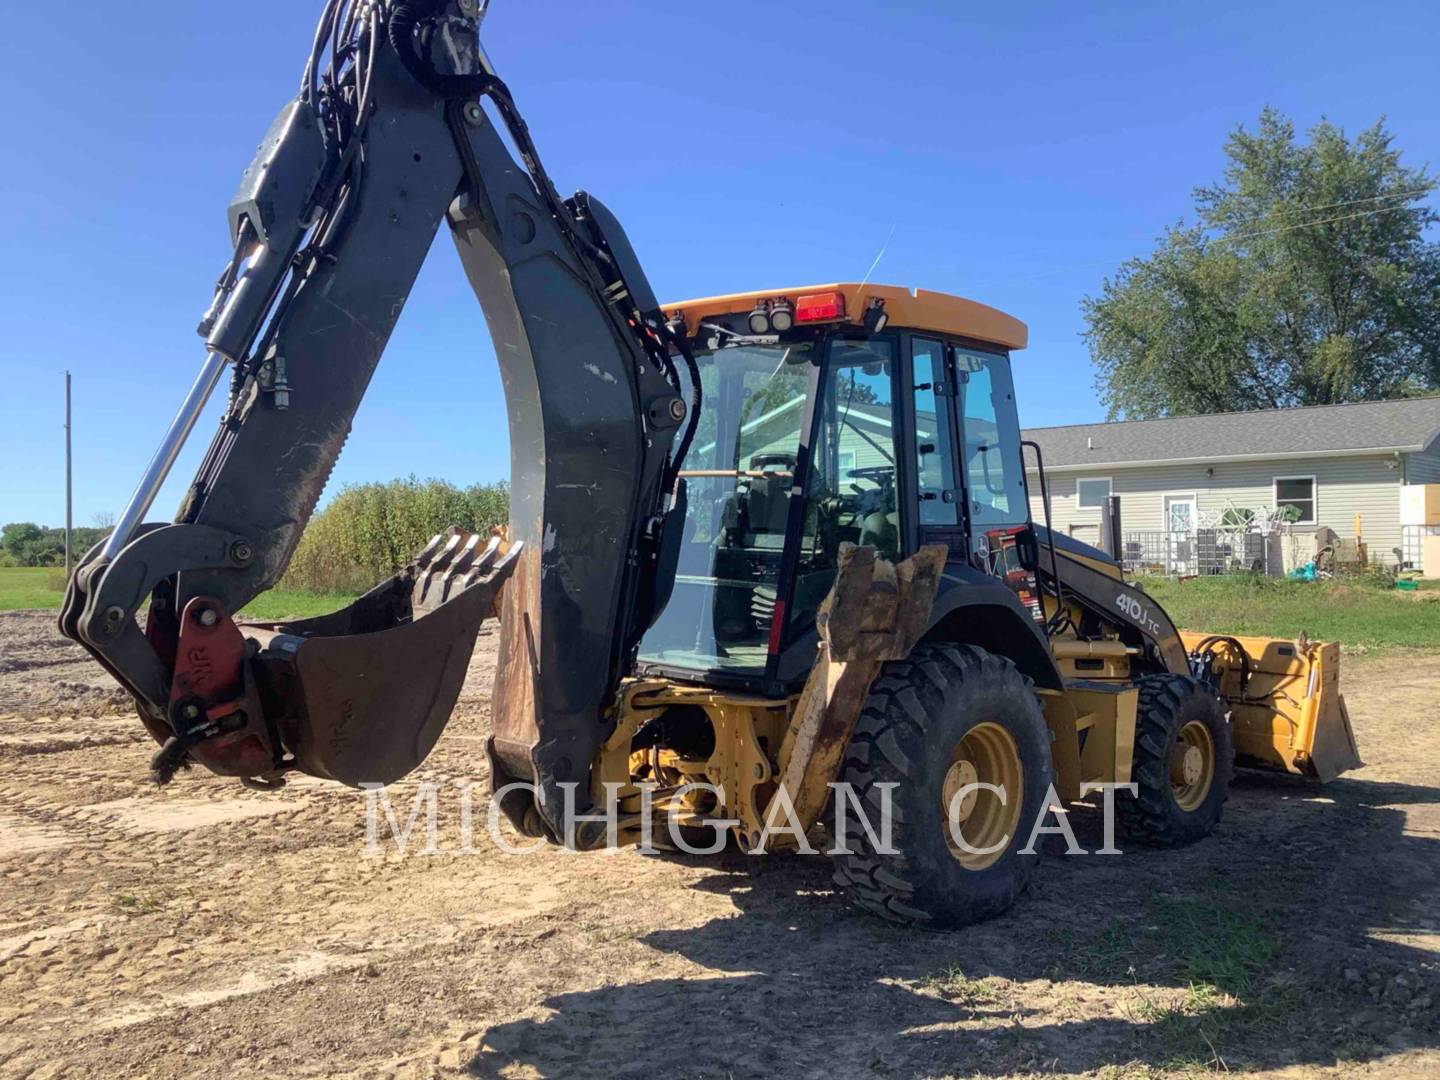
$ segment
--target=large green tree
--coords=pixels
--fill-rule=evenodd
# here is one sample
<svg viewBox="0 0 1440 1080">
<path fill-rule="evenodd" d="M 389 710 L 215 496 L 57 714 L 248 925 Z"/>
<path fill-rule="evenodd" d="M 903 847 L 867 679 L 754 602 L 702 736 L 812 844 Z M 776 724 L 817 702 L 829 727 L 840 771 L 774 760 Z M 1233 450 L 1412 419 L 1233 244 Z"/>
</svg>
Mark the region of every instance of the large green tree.
<svg viewBox="0 0 1440 1080">
<path fill-rule="evenodd" d="M 1224 145 L 1228 164 L 1222 183 L 1195 191 L 1198 224 L 1173 227 L 1150 256 L 1130 260 L 1083 306 L 1097 386 L 1113 420 L 1381 399 L 1430 392 L 1440 387 L 1440 245 L 1427 240 L 1426 229 L 1440 218 L 1426 202 L 1437 182 L 1424 168 L 1406 168 L 1381 120 L 1352 139 L 1330 122 L 1321 122 L 1300 141 L 1290 120 L 1267 107 L 1254 130 L 1238 128 Z"/>
</svg>

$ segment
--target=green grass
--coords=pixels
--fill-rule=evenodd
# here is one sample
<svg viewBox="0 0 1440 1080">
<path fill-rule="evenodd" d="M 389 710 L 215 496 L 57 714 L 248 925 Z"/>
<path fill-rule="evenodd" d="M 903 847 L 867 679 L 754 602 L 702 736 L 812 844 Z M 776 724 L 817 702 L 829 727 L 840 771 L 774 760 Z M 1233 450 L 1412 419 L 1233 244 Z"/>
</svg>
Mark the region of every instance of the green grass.
<svg viewBox="0 0 1440 1080">
<path fill-rule="evenodd" d="M 954 1001 L 969 1005 L 998 1004 L 1006 994 L 1008 987 L 1006 981 L 997 977 L 976 978 L 969 976 L 957 965 L 949 965 L 919 980 L 919 986 L 923 989 L 932 991 Z"/>
<path fill-rule="evenodd" d="M 63 598 L 64 578 L 63 571 L 50 568 L 8 568 L 0 568 L 0 611 L 27 609 L 54 609 L 59 607 Z"/>
<path fill-rule="evenodd" d="M 1303 630 L 1314 639 L 1373 649 L 1397 647 L 1440 648 L 1440 601 L 1430 600 L 1432 588 L 1412 594 L 1384 587 L 1370 580 L 1303 582 L 1236 575 L 1185 580 L 1143 579 L 1142 585 L 1184 630 L 1293 638 Z M 0 568 L 0 611 L 23 609 L 58 609 L 63 597 L 63 572 L 55 568 Z M 242 612 L 247 617 L 264 620 L 308 617 L 335 610 L 353 600 L 352 594 L 276 589 L 258 597 Z"/>
<path fill-rule="evenodd" d="M 355 599 L 354 595 L 340 594 L 320 594 L 294 590 L 276 589 L 261 595 L 251 602 L 241 613 L 244 617 L 259 620 L 273 620 L 306 618 L 331 612 L 347 605 Z"/>
<path fill-rule="evenodd" d="M 59 609 L 63 599 L 64 574 L 62 570 L 54 568 L 0 568 L 0 611 L 27 609 Z M 245 617 L 261 620 L 277 620 L 289 618 L 302 618 L 327 613 L 348 604 L 355 597 L 344 594 L 320 594 L 294 590 L 273 590 L 256 598 L 242 613 Z"/>
<path fill-rule="evenodd" d="M 1179 895 L 1150 889 L 1132 911 L 1115 915 L 1101 928 L 1056 928 L 1051 935 L 1052 969 L 1047 973 L 1058 981 L 1077 978 L 1118 986 L 1134 986 L 1127 1011 L 1136 1025 L 1137 1048 L 1159 1071 L 1202 1074 L 1225 1069 L 1225 1056 L 1269 1046 L 1291 1023 L 1301 1005 L 1298 989 L 1284 971 L 1288 956 L 1282 919 L 1267 906 L 1264 889 L 1245 876 L 1233 881 L 1217 878 L 1202 882 L 1194 893 Z"/>
<path fill-rule="evenodd" d="M 1430 589 L 1415 593 L 1400 592 L 1367 578 L 1308 582 L 1235 575 L 1178 581 L 1152 578 L 1140 582 L 1147 593 L 1155 598 L 1182 629 L 1218 633 L 1293 638 L 1303 630 L 1314 640 L 1337 641 L 1345 646 L 1378 649 L 1396 647 L 1440 648 L 1440 603 L 1427 599 Z"/>
</svg>

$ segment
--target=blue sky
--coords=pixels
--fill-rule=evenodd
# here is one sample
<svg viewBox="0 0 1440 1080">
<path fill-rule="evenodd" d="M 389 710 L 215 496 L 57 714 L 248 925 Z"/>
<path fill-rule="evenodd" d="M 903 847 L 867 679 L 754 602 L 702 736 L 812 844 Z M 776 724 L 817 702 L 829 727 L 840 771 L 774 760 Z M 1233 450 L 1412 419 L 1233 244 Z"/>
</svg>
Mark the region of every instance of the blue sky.
<svg viewBox="0 0 1440 1080">
<path fill-rule="evenodd" d="M 495 0 L 485 29 L 487 49 L 512 88 L 561 191 L 584 187 L 605 199 L 623 220 L 657 290 L 666 299 L 862 276 L 890 236 L 874 280 L 955 292 L 1006 309 L 1030 323 L 1031 349 L 1016 356 L 1022 421 L 1033 425 L 1100 420 L 1078 302 L 1191 208 L 1191 188 L 1219 177 L 1223 137 L 1270 102 L 1306 128 L 1324 115 L 1353 132 L 1384 114 L 1409 164 L 1440 163 L 1440 19 L 1423 3 L 983 4 L 933 1 L 705 4 Z M 0 520 L 63 521 L 62 373 L 75 373 L 76 523 L 121 508 L 202 358 L 194 328 L 227 251 L 225 204 L 264 127 L 297 85 L 319 0 L 254 0 L 222 5 L 156 0 L 138 8 L 73 0 L 62 8 L 26 4 L 9 13 L 0 62 L 8 145 L 0 192 Z M 468 484 L 508 474 L 503 400 L 484 326 L 448 241 L 440 237 L 360 413 L 332 485 L 418 473 Z M 170 515 L 213 429 L 214 405 L 151 516 Z"/>
</svg>

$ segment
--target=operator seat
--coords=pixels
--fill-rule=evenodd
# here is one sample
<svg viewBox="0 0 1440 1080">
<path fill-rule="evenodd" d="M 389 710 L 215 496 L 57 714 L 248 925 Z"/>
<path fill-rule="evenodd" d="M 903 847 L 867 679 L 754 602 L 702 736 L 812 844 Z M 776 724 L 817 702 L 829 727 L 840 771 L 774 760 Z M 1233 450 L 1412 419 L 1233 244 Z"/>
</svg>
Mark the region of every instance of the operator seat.
<svg viewBox="0 0 1440 1080">
<path fill-rule="evenodd" d="M 876 511 L 867 515 L 862 521 L 858 543 L 862 546 L 873 546 L 883 557 L 894 558 L 899 552 L 898 511 L 884 512 Z"/>
<path fill-rule="evenodd" d="M 794 472 L 797 460 L 793 455 L 774 453 L 753 456 L 749 466 L 751 470 L 763 474 L 751 478 L 745 503 L 746 517 L 746 533 L 751 544 L 762 535 L 783 539 L 787 527 L 789 508 L 789 495 L 794 482 Z M 784 466 L 786 471 L 767 471 L 767 466 Z"/>
</svg>

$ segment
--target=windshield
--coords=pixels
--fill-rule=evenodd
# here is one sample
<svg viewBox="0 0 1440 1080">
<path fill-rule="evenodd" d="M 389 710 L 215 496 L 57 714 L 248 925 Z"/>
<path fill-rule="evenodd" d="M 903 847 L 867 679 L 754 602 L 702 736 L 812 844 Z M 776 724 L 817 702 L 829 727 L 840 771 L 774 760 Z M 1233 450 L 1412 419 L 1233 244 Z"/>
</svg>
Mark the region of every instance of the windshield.
<svg viewBox="0 0 1440 1080">
<path fill-rule="evenodd" d="M 639 660 L 695 669 L 729 668 L 758 672 L 765 666 L 796 466 L 808 413 L 807 402 L 818 351 L 814 343 L 748 344 L 697 352 L 704 400 L 695 439 L 681 473 L 688 487 L 688 510 L 673 595 L 663 614 L 642 640 Z"/>
</svg>

